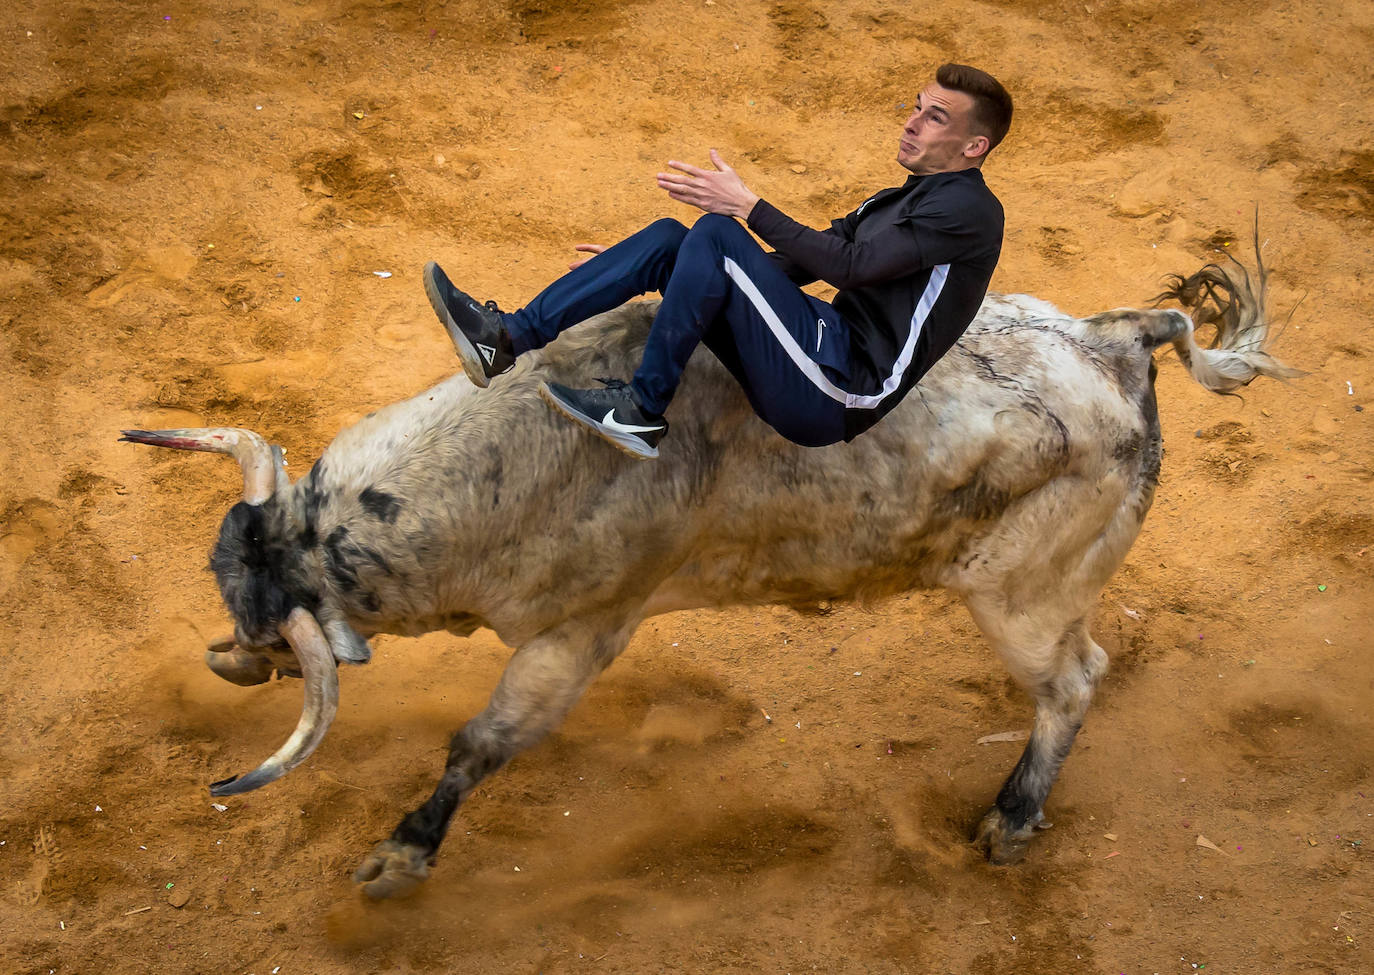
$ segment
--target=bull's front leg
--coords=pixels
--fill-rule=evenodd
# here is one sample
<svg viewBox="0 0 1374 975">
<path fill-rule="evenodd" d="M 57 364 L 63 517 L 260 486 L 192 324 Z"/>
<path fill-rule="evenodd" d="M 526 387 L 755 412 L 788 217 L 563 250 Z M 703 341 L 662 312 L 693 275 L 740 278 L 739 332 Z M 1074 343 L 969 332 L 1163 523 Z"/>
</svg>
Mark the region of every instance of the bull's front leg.
<svg viewBox="0 0 1374 975">
<path fill-rule="evenodd" d="M 378 844 L 353 875 L 369 896 L 380 899 L 408 894 L 427 877 L 456 810 L 478 784 L 520 752 L 535 744 L 558 725 L 595 677 L 625 648 L 635 624 L 622 619 L 600 627 L 583 621 L 565 623 L 520 647 L 510 660 L 486 708 L 452 737 L 445 772 L 430 799 L 403 819 L 388 839 Z"/>
</svg>

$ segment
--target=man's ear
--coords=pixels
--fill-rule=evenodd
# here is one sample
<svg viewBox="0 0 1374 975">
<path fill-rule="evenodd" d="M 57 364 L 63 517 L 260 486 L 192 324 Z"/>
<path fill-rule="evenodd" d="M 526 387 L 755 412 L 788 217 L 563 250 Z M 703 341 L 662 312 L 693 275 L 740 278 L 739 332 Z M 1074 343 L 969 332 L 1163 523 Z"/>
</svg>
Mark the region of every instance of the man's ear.
<svg viewBox="0 0 1374 975">
<path fill-rule="evenodd" d="M 990 139 L 984 135 L 974 135 L 964 147 L 963 154 L 966 158 L 973 159 L 983 158 L 990 150 Z"/>
</svg>

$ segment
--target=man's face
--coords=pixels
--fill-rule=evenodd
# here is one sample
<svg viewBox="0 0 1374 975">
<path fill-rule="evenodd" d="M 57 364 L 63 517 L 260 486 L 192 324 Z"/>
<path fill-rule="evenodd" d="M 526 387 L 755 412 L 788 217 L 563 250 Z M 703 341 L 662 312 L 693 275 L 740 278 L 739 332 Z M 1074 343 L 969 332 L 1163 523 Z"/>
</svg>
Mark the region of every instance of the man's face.
<svg viewBox="0 0 1374 975">
<path fill-rule="evenodd" d="M 897 160 L 901 166 L 916 175 L 962 170 L 978 165 L 985 153 L 986 137 L 972 130 L 973 97 L 966 93 L 945 88 L 933 82 L 918 94 L 915 110 L 904 125 L 900 139 Z"/>
</svg>

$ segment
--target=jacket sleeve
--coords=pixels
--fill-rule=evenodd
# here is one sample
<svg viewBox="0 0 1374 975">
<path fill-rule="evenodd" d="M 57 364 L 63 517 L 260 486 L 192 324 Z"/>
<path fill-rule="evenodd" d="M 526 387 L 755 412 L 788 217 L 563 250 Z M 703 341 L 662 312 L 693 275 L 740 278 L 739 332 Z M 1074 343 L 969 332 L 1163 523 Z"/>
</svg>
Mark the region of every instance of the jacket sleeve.
<svg viewBox="0 0 1374 975">
<path fill-rule="evenodd" d="M 780 252 L 774 250 L 766 255 L 789 279 L 793 283 L 799 286 L 803 286 L 812 283 L 817 280 L 816 276 Z"/>
<path fill-rule="evenodd" d="M 841 290 L 869 285 L 910 273 L 924 266 L 931 266 L 938 261 L 923 266 L 916 238 L 910 227 L 898 223 L 862 241 L 854 241 L 852 231 L 853 215 L 837 220 L 826 231 L 818 231 L 797 222 L 761 199 L 749 214 L 748 226 L 761 238 L 787 259 L 816 279 L 820 279 Z"/>
<path fill-rule="evenodd" d="M 767 255 L 788 277 L 793 283 L 802 286 L 819 280 L 823 277 L 779 249 L 771 252 Z M 800 224 L 795 225 L 806 232 L 825 236 L 837 236 L 846 240 L 853 240 L 853 227 L 857 224 L 857 210 L 832 222 L 832 226 L 824 231 L 815 231 Z M 786 220 L 791 220 L 761 199 L 755 206 L 746 222 L 755 233 L 759 233 L 754 224 L 755 215 L 760 214 L 763 207 Z"/>
<path fill-rule="evenodd" d="M 835 221 L 828 231 L 816 231 L 799 223 L 761 199 L 749 216 L 749 227 L 786 258 L 813 275 L 842 290 L 868 286 L 942 264 L 964 261 L 985 248 L 995 225 L 997 241 L 1001 236 L 1001 215 L 983 212 L 956 193 L 928 193 L 886 226 L 861 240 L 856 240 L 857 212 Z"/>
</svg>

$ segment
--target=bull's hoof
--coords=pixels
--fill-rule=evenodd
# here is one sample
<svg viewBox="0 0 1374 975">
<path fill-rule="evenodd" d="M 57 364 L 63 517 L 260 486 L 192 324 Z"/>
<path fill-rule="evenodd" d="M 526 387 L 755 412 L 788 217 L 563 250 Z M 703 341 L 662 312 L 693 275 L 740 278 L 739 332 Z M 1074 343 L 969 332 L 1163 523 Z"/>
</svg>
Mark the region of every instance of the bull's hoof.
<svg viewBox="0 0 1374 975">
<path fill-rule="evenodd" d="M 239 686 L 252 686 L 267 682 L 271 677 L 274 667 L 273 662 L 266 656 L 250 653 L 236 647 L 231 650 L 219 652 L 209 649 L 205 655 L 205 660 L 210 669 L 220 677 Z"/>
<path fill-rule="evenodd" d="M 1027 852 L 1030 839 L 1038 829 L 1048 829 L 1051 825 L 1043 820 L 1043 815 L 1038 813 L 1034 818 L 1018 828 L 1012 826 L 1000 809 L 995 806 L 983 818 L 976 829 L 973 839 L 975 846 L 983 850 L 991 863 L 1000 866 L 1015 865 L 1023 860 Z"/>
<path fill-rule="evenodd" d="M 430 870 L 430 856 L 418 847 L 389 839 L 378 844 L 353 875 L 354 882 L 363 884 L 363 890 L 370 897 L 377 899 L 402 897 L 411 893 L 428 877 Z"/>
</svg>

